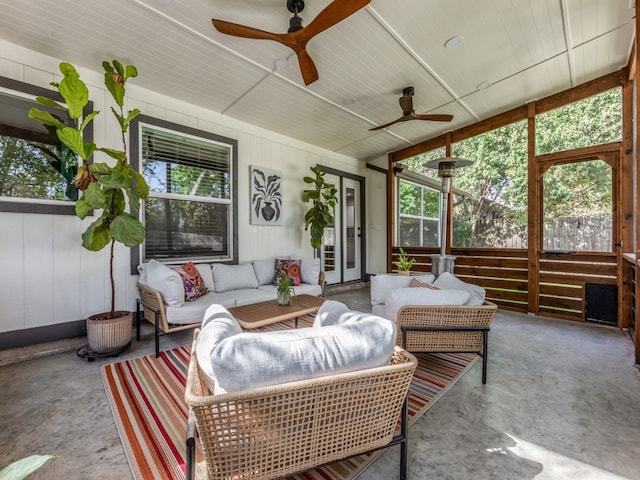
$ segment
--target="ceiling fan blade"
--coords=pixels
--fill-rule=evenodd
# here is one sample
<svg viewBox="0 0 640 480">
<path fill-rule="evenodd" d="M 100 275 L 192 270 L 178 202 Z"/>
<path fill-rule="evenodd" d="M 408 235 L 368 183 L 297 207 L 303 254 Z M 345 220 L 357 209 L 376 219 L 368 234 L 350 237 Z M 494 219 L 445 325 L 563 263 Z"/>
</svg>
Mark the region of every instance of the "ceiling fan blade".
<svg viewBox="0 0 640 480">
<path fill-rule="evenodd" d="M 399 102 L 404 115 L 406 116 L 411 114 L 413 111 L 413 103 L 412 96 L 404 96 L 400 97 Z"/>
<path fill-rule="evenodd" d="M 256 39 L 264 39 L 277 41 L 283 43 L 282 34 L 278 34 L 243 25 L 216 19 L 212 19 L 213 26 L 221 33 L 238 37 Z"/>
<path fill-rule="evenodd" d="M 453 115 L 441 114 L 413 114 L 410 116 L 414 119 L 419 120 L 438 121 L 445 122 L 449 122 L 453 119 Z"/>
<path fill-rule="evenodd" d="M 299 42 L 297 33 L 278 34 L 251 27 L 220 20 L 212 19 L 213 26 L 221 33 L 244 38 L 269 40 L 276 41 L 294 50 L 298 58 L 301 71 L 305 84 L 308 85 L 319 78 L 316 66 L 311 58 L 305 48 L 305 43 Z"/>
<path fill-rule="evenodd" d="M 385 124 L 369 129 L 369 131 L 374 131 L 386 128 L 396 123 L 402 122 L 406 121 L 410 119 L 410 117 L 404 116 Z"/>
<path fill-rule="evenodd" d="M 305 27 L 297 33 L 304 39 L 303 42 L 306 43 L 309 39 L 340 22 L 370 3 L 370 0 L 335 0 L 326 7 Z"/>
<path fill-rule="evenodd" d="M 317 69 L 313 61 L 304 47 L 300 48 L 293 48 L 297 56 L 301 72 L 305 85 L 308 85 L 319 79 L 319 75 Z"/>
</svg>

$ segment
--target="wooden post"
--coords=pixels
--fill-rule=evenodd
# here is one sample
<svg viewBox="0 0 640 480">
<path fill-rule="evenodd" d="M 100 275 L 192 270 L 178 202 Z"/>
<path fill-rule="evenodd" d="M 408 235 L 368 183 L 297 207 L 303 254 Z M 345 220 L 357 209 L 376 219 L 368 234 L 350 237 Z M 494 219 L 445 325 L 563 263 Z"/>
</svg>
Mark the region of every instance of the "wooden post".
<svg viewBox="0 0 640 480">
<path fill-rule="evenodd" d="M 536 159 L 535 124 L 536 106 L 535 102 L 531 102 L 527 105 L 528 127 L 528 312 L 537 313 L 539 305 L 539 265 L 538 260 L 541 247 L 541 233 L 542 211 L 540 188 L 540 175 Z"/>
<path fill-rule="evenodd" d="M 388 220 L 387 237 L 387 273 L 392 271 L 392 252 L 395 241 L 395 229 L 396 219 L 395 196 L 396 176 L 394 168 L 395 161 L 393 153 L 388 154 L 387 196 L 387 216 Z"/>
</svg>

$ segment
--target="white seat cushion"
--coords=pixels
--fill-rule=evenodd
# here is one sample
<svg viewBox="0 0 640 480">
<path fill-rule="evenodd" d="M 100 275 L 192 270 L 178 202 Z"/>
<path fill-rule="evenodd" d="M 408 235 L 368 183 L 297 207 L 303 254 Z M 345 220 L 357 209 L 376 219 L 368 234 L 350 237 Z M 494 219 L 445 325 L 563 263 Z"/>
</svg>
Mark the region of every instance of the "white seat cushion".
<svg viewBox="0 0 640 480">
<path fill-rule="evenodd" d="M 410 305 L 463 305 L 468 301 L 470 297 L 469 293 L 463 290 L 435 290 L 420 288 L 403 288 L 393 291 L 387 298 L 385 304 L 385 318 L 393 321 L 397 321 L 397 313 L 403 306 Z"/>
<path fill-rule="evenodd" d="M 305 294 L 316 296 L 320 296 L 322 292 L 321 286 L 317 284 L 313 285 L 304 283 L 298 286 L 293 287 L 296 295 L 300 295 Z M 274 300 L 277 296 L 277 287 L 273 285 L 263 285 L 258 288 L 258 290 L 271 293 Z"/>
<path fill-rule="evenodd" d="M 201 322 L 204 314 L 208 307 L 214 304 L 219 304 L 228 308 L 236 306 L 236 298 L 233 292 L 227 292 L 221 293 L 209 292 L 193 301 L 186 303 L 179 307 L 170 306 L 166 306 L 165 311 L 168 323 L 173 324 L 189 324 Z"/>
<path fill-rule="evenodd" d="M 210 388 L 217 394 L 229 391 L 238 391 L 383 366 L 390 362 L 395 342 L 395 325 L 386 319 L 359 312 L 352 312 L 351 319 L 344 318 L 343 323 L 319 328 L 314 327 L 280 331 L 253 333 L 239 333 L 236 327 L 230 324 L 228 311 L 217 307 L 207 311 L 208 318 L 203 325 L 196 348 L 197 360 L 204 374 L 209 372 L 208 381 Z"/>
<path fill-rule="evenodd" d="M 428 274 L 416 276 L 409 276 L 386 274 L 378 274 L 370 278 L 370 286 L 371 302 L 372 306 L 384 304 L 388 295 L 395 290 L 401 288 L 407 288 L 412 278 L 415 278 L 426 283 L 433 283 L 435 278 L 432 274 Z"/>
<path fill-rule="evenodd" d="M 484 304 L 486 293 L 485 289 L 477 285 L 471 284 L 464 282 L 448 272 L 443 272 L 433 283 L 436 287 L 443 289 L 452 289 L 463 290 L 469 292 L 470 298 L 466 305 L 471 305 L 478 306 Z"/>
</svg>

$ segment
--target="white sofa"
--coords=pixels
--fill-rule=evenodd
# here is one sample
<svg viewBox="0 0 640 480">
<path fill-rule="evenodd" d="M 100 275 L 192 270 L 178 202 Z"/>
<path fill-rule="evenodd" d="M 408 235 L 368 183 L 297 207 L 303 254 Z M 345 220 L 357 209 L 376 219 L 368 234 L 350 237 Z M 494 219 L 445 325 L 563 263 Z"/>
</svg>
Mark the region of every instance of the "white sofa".
<svg viewBox="0 0 640 480">
<path fill-rule="evenodd" d="M 179 273 L 160 262 L 154 260 L 138 266 L 139 275 L 138 288 L 140 296 L 139 302 L 144 311 L 144 319 L 156 325 L 156 356 L 159 351 L 158 337 L 161 330 L 165 333 L 191 328 L 200 324 L 208 307 L 215 303 L 227 308 L 276 299 L 277 291 L 274 284 L 275 270 L 275 257 L 236 265 L 199 263 L 196 267 L 209 292 L 190 302 L 186 302 L 183 280 Z M 324 273 L 320 268 L 319 258 L 302 258 L 300 267 L 301 285 L 293 287 L 296 295 L 305 294 L 319 296 L 324 294 Z M 137 336 L 139 340 L 140 309 L 138 307 L 137 318 Z"/>
<path fill-rule="evenodd" d="M 433 274 L 429 274 L 414 276 L 408 276 L 389 274 L 380 274 L 371 277 L 370 293 L 371 297 L 372 313 L 395 321 L 398 310 L 405 305 L 483 305 L 485 298 L 485 291 L 482 287 L 464 282 L 447 272 L 445 272 L 436 279 Z M 431 284 L 438 288 L 434 290 L 426 288 L 409 288 L 410 279 L 416 279 L 421 282 Z"/>
<path fill-rule="evenodd" d="M 486 292 L 482 287 L 464 282 L 448 272 L 443 272 L 435 281 L 433 275 L 415 277 L 388 275 L 377 275 L 371 278 L 371 295 L 372 311 L 396 323 L 396 343 L 407 351 L 425 353 L 459 352 L 478 353 L 482 358 L 482 384 L 486 383 L 488 356 L 488 333 L 497 308 L 495 304 L 485 300 Z M 408 286 L 412 278 L 416 278 L 427 285 Z"/>
</svg>

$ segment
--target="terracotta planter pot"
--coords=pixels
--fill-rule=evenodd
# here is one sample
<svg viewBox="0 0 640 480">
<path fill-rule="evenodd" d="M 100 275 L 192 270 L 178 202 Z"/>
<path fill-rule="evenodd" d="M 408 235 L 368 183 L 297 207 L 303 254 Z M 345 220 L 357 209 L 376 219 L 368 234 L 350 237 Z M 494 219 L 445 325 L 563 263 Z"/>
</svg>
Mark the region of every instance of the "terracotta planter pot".
<svg viewBox="0 0 640 480">
<path fill-rule="evenodd" d="M 133 312 L 123 311 L 116 311 L 118 317 L 110 319 L 104 317 L 109 314 L 102 313 L 90 316 L 86 319 L 87 337 L 89 348 L 96 353 L 108 353 L 115 352 L 122 349 L 131 341 Z"/>
</svg>

